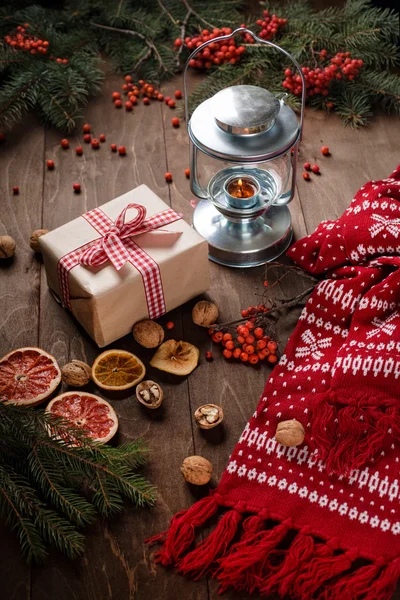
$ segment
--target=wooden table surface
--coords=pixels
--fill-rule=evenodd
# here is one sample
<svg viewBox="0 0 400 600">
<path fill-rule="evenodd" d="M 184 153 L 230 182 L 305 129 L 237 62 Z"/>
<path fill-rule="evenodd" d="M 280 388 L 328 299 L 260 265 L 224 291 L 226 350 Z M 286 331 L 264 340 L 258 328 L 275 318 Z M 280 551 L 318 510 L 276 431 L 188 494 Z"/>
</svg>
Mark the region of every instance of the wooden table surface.
<svg viewBox="0 0 400 600">
<path fill-rule="evenodd" d="M 212 363 L 204 361 L 204 352 L 212 347 L 207 334 L 191 322 L 192 301 L 160 319 L 161 324 L 171 319 L 175 324 L 174 337 L 195 343 L 201 350 L 200 366 L 187 378 L 177 381 L 149 368 L 148 375 L 161 383 L 165 392 L 164 406 L 158 411 L 147 411 L 133 397 L 113 402 L 120 424 L 117 441 L 121 442 L 144 436 L 151 449 L 151 460 L 144 473 L 157 486 L 159 495 L 156 506 L 150 510 L 128 508 L 114 520 L 99 522 L 87 530 L 87 547 L 83 559 L 70 561 L 54 551 L 44 566 L 26 566 L 13 535 L 3 527 L 0 534 L 1 562 L 0 597 L 5 600 L 176 600 L 217 598 L 217 585 L 212 581 L 194 582 L 154 565 L 143 539 L 164 529 L 175 512 L 192 504 L 196 496 L 180 475 L 181 461 L 188 455 L 199 454 L 209 459 L 214 467 L 213 484 L 217 483 L 244 425 L 254 411 L 270 369 L 266 364 L 258 368 L 228 363 L 214 350 L 217 359 Z M 33 118 L 28 118 L 11 133 L 0 149 L 0 234 L 8 233 L 16 239 L 17 249 L 14 261 L 0 268 L 0 356 L 20 346 L 40 346 L 55 356 L 61 365 L 73 358 L 91 362 L 100 351 L 71 316 L 55 302 L 48 291 L 43 265 L 29 248 L 29 234 L 36 228 L 53 229 L 87 211 L 144 183 L 190 222 L 193 210 L 190 202 L 193 198 L 183 171 L 188 165 L 188 142 L 185 127 L 173 130 L 171 123 L 173 112 L 162 103 L 154 102 L 150 107 L 140 106 L 132 113 L 115 110 L 110 100 L 110 93 L 121 86 L 121 77 L 108 76 L 102 95 L 91 101 L 85 115 L 96 135 L 105 132 L 108 141 L 97 152 L 84 144 L 84 156 L 76 157 L 74 147 L 82 142 L 82 135 L 70 136 L 70 150 L 61 150 L 59 133 L 42 128 Z M 298 177 L 297 192 L 291 208 L 296 239 L 312 231 L 322 219 L 334 219 L 342 213 L 359 187 L 367 180 L 388 176 L 399 160 L 399 121 L 394 117 L 378 116 L 368 128 L 355 131 L 343 127 L 337 117 L 308 109 L 300 161 L 319 162 L 322 174 L 308 183 Z M 233 270 L 210 263 L 211 285 L 209 296 L 219 305 L 222 321 L 238 318 L 240 309 L 256 302 L 254 294 L 262 291 L 263 269 Z M 225 411 L 225 426 L 206 434 L 194 424 L 193 412 L 203 402 L 219 403 Z M 277 326 L 282 349 L 299 313 L 295 310 Z M 147 362 L 152 354 L 136 345 L 130 335 L 112 345 L 136 352 Z M 123 158 L 110 152 L 109 142 L 126 145 L 127 155 Z M 166 94 L 183 85 L 177 77 L 161 89 Z M 326 158 L 319 154 L 322 143 L 330 147 L 333 156 Z M 165 171 L 172 171 L 175 180 L 170 186 L 163 181 Z M 74 181 L 82 183 L 82 193 L 76 196 L 71 189 Z M 45 163 L 50 157 L 56 161 L 55 171 L 48 171 Z M 12 196 L 13 185 L 19 185 L 20 195 Z M 244 596 L 226 593 L 224 597 L 230 600 Z"/>
</svg>

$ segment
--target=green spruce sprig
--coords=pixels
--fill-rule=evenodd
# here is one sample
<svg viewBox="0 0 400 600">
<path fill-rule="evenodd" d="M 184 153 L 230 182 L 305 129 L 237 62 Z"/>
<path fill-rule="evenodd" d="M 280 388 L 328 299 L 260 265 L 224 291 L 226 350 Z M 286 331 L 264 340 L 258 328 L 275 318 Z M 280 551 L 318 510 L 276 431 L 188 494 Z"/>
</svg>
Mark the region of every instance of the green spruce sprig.
<svg viewBox="0 0 400 600">
<path fill-rule="evenodd" d="M 96 519 L 99 515 L 107 517 L 121 511 L 126 499 L 136 506 L 152 506 L 155 500 L 155 489 L 142 477 L 134 471 L 145 463 L 148 453 L 145 443 L 141 439 L 116 447 L 96 444 L 79 429 L 74 429 L 71 424 L 39 410 L 0 404 L 0 513 L 17 534 L 23 553 L 27 560 L 44 561 L 48 552 L 47 547 L 52 545 L 72 559 L 84 552 L 84 536 L 82 529 Z"/>
</svg>

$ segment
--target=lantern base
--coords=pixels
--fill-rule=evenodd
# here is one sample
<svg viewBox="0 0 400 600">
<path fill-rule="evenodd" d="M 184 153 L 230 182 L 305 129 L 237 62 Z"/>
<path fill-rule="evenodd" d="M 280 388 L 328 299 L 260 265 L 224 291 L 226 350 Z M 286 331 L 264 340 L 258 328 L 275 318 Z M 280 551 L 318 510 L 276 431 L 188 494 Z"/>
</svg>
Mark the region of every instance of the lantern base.
<svg viewBox="0 0 400 600">
<path fill-rule="evenodd" d="M 193 225 L 197 232 L 207 240 L 209 245 L 209 259 L 222 265 L 239 268 L 254 267 L 274 260 L 287 250 L 292 240 L 292 232 L 290 210 L 285 206 L 272 206 L 265 213 L 253 220 L 244 219 L 232 221 L 228 219 L 216 209 L 212 202 L 208 200 L 201 200 L 194 211 L 193 220 Z"/>
</svg>

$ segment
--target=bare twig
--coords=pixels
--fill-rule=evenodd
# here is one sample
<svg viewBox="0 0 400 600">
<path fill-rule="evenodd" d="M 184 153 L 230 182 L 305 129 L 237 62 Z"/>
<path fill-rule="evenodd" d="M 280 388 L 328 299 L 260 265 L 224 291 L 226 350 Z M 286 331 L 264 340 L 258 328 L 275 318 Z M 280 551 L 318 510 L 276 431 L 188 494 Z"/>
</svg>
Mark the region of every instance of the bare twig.
<svg viewBox="0 0 400 600">
<path fill-rule="evenodd" d="M 136 73 L 139 69 L 142 63 L 146 61 L 151 55 L 152 53 L 152 51 L 149 47 L 147 51 L 138 61 L 137 61 L 133 67 L 132 71 Z"/>
<path fill-rule="evenodd" d="M 163 69 L 166 73 L 167 70 L 161 57 L 155 45 L 152 40 L 148 38 L 144 35 L 136 31 L 127 29 L 117 28 L 96 23 L 96 22 L 91 21 L 90 24 L 95 27 L 124 34 L 131 35 L 138 38 L 143 40 L 148 47 L 155 56 L 159 64 L 160 69 Z"/>
<path fill-rule="evenodd" d="M 201 21 L 206 25 L 211 28 L 215 28 L 216 26 L 206 20 L 190 6 L 187 0 L 182 0 L 183 3 L 187 10 L 188 11 L 190 11 L 195 17 Z"/>
<path fill-rule="evenodd" d="M 167 16 L 174 25 L 177 26 L 178 24 L 177 22 L 172 15 L 166 8 L 161 0 L 157 0 L 157 2 L 161 9 Z"/>
<path fill-rule="evenodd" d="M 178 68 L 180 64 L 180 56 L 183 50 L 184 44 L 184 39 L 186 36 L 186 29 L 191 16 L 193 12 L 191 8 L 189 8 L 185 17 L 182 23 L 180 35 L 180 37 L 182 41 L 182 45 L 178 48 L 176 56 L 176 61 Z"/>
</svg>

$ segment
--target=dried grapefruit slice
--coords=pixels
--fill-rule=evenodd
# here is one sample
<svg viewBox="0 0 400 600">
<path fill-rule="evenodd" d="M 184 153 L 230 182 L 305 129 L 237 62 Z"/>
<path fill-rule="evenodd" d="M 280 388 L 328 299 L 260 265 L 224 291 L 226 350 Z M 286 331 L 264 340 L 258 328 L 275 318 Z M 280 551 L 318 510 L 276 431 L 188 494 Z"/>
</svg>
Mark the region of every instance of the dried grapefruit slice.
<svg viewBox="0 0 400 600">
<path fill-rule="evenodd" d="M 13 351 L 3 357 L 0 361 L 0 402 L 13 403 L 24 406 L 40 404 L 45 401 L 54 391 L 61 381 L 61 371 L 54 357 L 39 348 L 31 347 L 25 347 Z"/>
<path fill-rule="evenodd" d="M 75 427 L 83 429 L 87 435 L 95 441 L 101 443 L 106 443 L 114 436 L 118 428 L 118 418 L 112 406 L 106 401 L 96 395 L 84 392 L 74 392 L 64 393 L 51 400 L 46 408 L 46 412 L 65 419 L 71 422 Z"/>
<path fill-rule="evenodd" d="M 195 369 L 198 363 L 199 357 L 199 350 L 192 344 L 183 341 L 167 340 L 158 349 L 150 362 L 151 366 L 152 366 L 166 372 L 182 376 L 187 375 Z"/>
<path fill-rule="evenodd" d="M 92 366 L 92 378 L 99 387 L 106 390 L 124 390 L 133 387 L 143 379 L 146 371 L 145 367 L 138 357 L 131 353 L 124 350 L 118 350 L 112 349 L 104 352 L 97 357 Z"/>
</svg>

